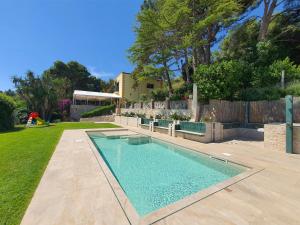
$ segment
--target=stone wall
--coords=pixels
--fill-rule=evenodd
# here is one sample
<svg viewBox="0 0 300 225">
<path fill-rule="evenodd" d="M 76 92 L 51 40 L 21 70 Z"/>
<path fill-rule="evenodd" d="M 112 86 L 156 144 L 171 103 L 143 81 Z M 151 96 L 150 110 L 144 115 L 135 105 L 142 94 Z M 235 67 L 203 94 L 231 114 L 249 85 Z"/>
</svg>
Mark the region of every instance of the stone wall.
<svg viewBox="0 0 300 225">
<path fill-rule="evenodd" d="M 181 100 L 183 101 L 170 101 L 170 109 L 188 109 L 192 107 L 189 107 L 189 101 Z"/>
<path fill-rule="evenodd" d="M 286 152 L 286 125 L 284 124 L 280 124 L 276 123 L 278 124 L 265 124 L 264 127 L 264 147 L 270 150 L 274 150 L 284 152 Z"/>
<path fill-rule="evenodd" d="M 132 105 L 127 105 L 126 109 L 179 109 L 184 110 L 191 109 L 192 106 L 191 101 L 192 100 L 183 100 L 173 101 L 167 100 L 165 101 L 154 101 L 146 102 L 140 103 L 142 102 L 131 104 Z"/>
<path fill-rule="evenodd" d="M 189 116 L 187 117 L 192 117 L 192 110 L 186 109 L 188 110 L 180 109 L 128 109 L 122 108 L 121 111 L 121 113 L 132 112 L 138 114 L 145 114 L 147 118 L 154 117 L 156 116 L 154 115 L 161 115 L 165 117 L 168 117 L 173 114 L 176 113 L 180 115 Z"/>
<path fill-rule="evenodd" d="M 72 120 L 79 121 L 82 113 L 87 112 L 99 106 L 87 105 L 71 105 L 70 108 L 70 116 Z"/>
<path fill-rule="evenodd" d="M 106 116 L 101 116 L 86 118 L 80 118 L 80 122 L 115 122 L 115 120 L 114 115 L 110 115 Z"/>
<path fill-rule="evenodd" d="M 116 116 L 115 117 L 115 122 L 122 125 L 129 126 L 138 127 L 140 123 L 141 119 L 140 118 L 132 117 Z"/>
</svg>

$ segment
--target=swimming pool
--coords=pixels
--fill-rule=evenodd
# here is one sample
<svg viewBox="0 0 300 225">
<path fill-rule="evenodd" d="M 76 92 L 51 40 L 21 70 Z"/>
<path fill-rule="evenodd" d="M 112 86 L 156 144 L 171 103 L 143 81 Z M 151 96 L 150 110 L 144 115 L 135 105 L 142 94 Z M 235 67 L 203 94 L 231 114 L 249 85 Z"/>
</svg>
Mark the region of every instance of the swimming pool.
<svg viewBox="0 0 300 225">
<path fill-rule="evenodd" d="M 89 133 L 91 139 L 112 173 L 120 185 L 130 201 L 140 216 L 144 216 L 150 213 L 182 199 L 186 197 L 244 172 L 247 168 L 221 160 L 213 158 L 207 155 L 192 151 L 160 140 L 145 136 L 141 137 L 137 136 L 113 136 L 107 137 L 97 134 Z"/>
</svg>

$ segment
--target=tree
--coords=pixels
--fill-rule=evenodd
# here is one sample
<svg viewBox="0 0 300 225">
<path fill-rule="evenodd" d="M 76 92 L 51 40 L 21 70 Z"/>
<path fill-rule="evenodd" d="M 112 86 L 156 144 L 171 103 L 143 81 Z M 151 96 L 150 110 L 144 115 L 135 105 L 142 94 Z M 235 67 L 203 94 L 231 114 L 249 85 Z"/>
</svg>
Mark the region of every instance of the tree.
<svg viewBox="0 0 300 225">
<path fill-rule="evenodd" d="M 68 83 L 66 79 L 62 78 L 57 78 L 53 79 L 49 74 L 44 74 L 41 76 L 37 76 L 29 70 L 24 78 L 16 76 L 13 77 L 13 83 L 15 84 L 16 90 L 18 94 L 27 104 L 29 110 L 39 112 L 42 118 L 46 119 L 50 119 L 52 113 L 58 106 L 58 100 L 62 98 L 65 93 L 65 90 L 68 89 Z"/>
<path fill-rule="evenodd" d="M 170 68 L 173 64 L 172 59 L 172 47 L 169 43 L 170 41 L 165 29 L 161 24 L 162 17 L 157 10 L 149 9 L 144 9 L 138 14 L 137 19 L 139 24 L 135 29 L 137 37 L 135 42 L 133 46 L 129 49 L 130 54 L 129 59 L 138 66 L 135 72 L 139 72 L 141 76 L 147 76 L 160 77 L 167 82 L 170 93 L 173 93 L 173 90 L 171 80 Z"/>
<path fill-rule="evenodd" d="M 207 0 L 203 1 L 197 0 L 159 0 L 155 1 L 146 1 L 137 17 L 138 24 L 135 30 L 136 34 L 136 41 L 129 51 L 131 61 L 137 66 L 135 71 L 141 73 L 141 76 L 153 76 L 160 73 L 162 78 L 167 83 L 170 93 L 173 93 L 171 78 L 173 74 L 182 71 L 188 84 L 191 80 L 191 75 L 199 64 L 211 64 L 211 49 L 213 45 L 217 40 L 218 33 L 223 29 L 230 26 L 236 19 L 240 12 L 239 4 L 234 0 Z"/>
<path fill-rule="evenodd" d="M 44 74 L 50 76 L 55 79 L 58 78 L 62 79 L 66 79 L 70 85 L 69 85 L 67 90 L 66 88 L 66 94 L 65 98 L 72 98 L 73 92 L 75 90 L 94 91 L 98 91 L 103 90 L 104 86 L 105 86 L 104 81 L 91 75 L 87 68 L 84 66 L 75 61 L 71 61 L 67 63 L 65 63 L 61 61 L 56 61 L 48 70 L 44 71 Z"/>
<path fill-rule="evenodd" d="M 273 19 L 282 14 L 283 13 L 299 10 L 300 6 L 300 1 L 298 0 L 263 0 L 263 5 L 264 9 L 263 14 L 261 21 L 258 39 L 259 41 L 263 41 L 266 40 L 269 30 L 269 26 Z M 280 12 L 274 15 L 275 9 L 279 7 L 279 6 L 283 5 L 283 11 Z"/>
</svg>

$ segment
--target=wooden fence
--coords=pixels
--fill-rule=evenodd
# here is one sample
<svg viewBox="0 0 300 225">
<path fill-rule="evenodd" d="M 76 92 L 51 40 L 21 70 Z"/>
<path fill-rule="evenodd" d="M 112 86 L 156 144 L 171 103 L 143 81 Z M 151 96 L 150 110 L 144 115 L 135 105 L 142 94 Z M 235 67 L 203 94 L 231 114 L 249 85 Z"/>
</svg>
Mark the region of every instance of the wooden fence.
<svg viewBox="0 0 300 225">
<path fill-rule="evenodd" d="M 284 98 L 279 100 L 271 101 L 255 101 L 251 102 L 237 101 L 211 100 L 208 104 L 200 104 L 199 113 L 201 119 L 205 121 L 214 121 L 224 123 L 228 123 L 235 122 L 242 123 L 247 121 L 250 123 L 263 123 L 261 124 L 270 123 L 285 123 L 285 102 Z M 300 123 L 300 98 L 295 96 L 294 101 L 294 123 Z"/>
</svg>

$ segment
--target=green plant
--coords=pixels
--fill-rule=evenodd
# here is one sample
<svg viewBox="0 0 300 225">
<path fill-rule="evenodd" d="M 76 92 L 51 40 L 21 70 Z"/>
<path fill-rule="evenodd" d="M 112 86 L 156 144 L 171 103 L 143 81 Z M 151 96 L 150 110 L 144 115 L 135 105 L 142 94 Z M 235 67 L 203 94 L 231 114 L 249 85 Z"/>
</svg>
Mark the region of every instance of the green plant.
<svg viewBox="0 0 300 225">
<path fill-rule="evenodd" d="M 127 117 L 136 117 L 134 116 L 138 115 L 133 112 L 124 112 L 126 113 L 122 113 L 121 115 Z"/>
<path fill-rule="evenodd" d="M 140 101 L 144 102 L 148 101 L 148 96 L 145 94 L 141 94 L 140 99 Z"/>
<path fill-rule="evenodd" d="M 294 64 L 288 57 L 283 60 L 277 60 L 272 63 L 269 67 L 269 72 L 270 76 L 274 79 L 274 81 L 279 83 L 281 79 L 281 75 L 283 70 L 285 73 L 285 82 L 292 82 L 299 79 L 300 77 L 300 66 L 295 64 Z"/>
<path fill-rule="evenodd" d="M 4 94 L 1 94 L 0 92 L 0 130 L 8 130 L 13 128 L 14 126 L 14 110 L 16 106 L 15 103 L 12 98 Z"/>
<path fill-rule="evenodd" d="M 15 112 L 15 123 L 18 124 L 25 124 L 27 123 L 29 111 L 25 108 L 19 108 L 21 109 L 16 109 Z"/>
<path fill-rule="evenodd" d="M 242 90 L 240 94 L 240 99 L 246 101 L 250 101 L 269 100 L 275 100 L 279 99 L 285 95 L 284 93 L 286 93 L 281 88 L 275 87 L 266 87 L 264 88 L 250 88 Z"/>
<path fill-rule="evenodd" d="M 101 106 L 94 109 L 90 111 L 86 112 L 82 114 L 81 115 L 82 118 L 87 118 L 97 116 L 108 115 L 112 114 L 115 109 L 115 105 L 110 105 L 106 106 Z"/>
<path fill-rule="evenodd" d="M 300 82 L 298 81 L 299 82 L 295 82 L 288 85 L 285 90 L 285 94 L 288 95 L 300 96 Z"/>
<path fill-rule="evenodd" d="M 171 114 L 170 117 L 171 119 L 176 120 L 184 121 L 188 121 L 192 118 L 190 116 L 186 116 L 186 115 L 179 114 L 175 112 L 176 113 Z"/>
<path fill-rule="evenodd" d="M 156 114 L 155 117 L 155 119 L 162 119 L 163 117 L 164 116 L 160 114 Z"/>
<path fill-rule="evenodd" d="M 155 89 L 157 90 L 153 90 L 151 93 L 151 98 L 155 101 L 165 101 L 165 100 L 169 95 L 169 94 L 168 90 L 164 89 Z"/>
<path fill-rule="evenodd" d="M 145 113 L 141 114 L 143 113 L 138 113 L 135 115 L 139 118 L 146 118 L 146 114 Z"/>
<path fill-rule="evenodd" d="M 193 84 L 185 84 L 180 87 L 176 89 L 175 89 L 173 94 L 170 98 L 170 100 L 175 101 L 180 100 L 184 100 L 188 99 L 189 95 L 192 94 L 193 88 Z"/>
</svg>

